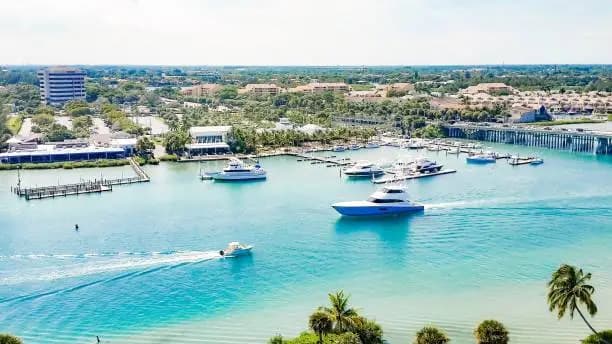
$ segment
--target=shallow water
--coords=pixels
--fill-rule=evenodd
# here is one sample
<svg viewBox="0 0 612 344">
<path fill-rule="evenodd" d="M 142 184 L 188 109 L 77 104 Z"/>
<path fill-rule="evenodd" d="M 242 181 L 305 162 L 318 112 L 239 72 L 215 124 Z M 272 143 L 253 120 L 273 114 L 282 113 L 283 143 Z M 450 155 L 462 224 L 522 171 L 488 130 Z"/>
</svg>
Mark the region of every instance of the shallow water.
<svg viewBox="0 0 612 344">
<path fill-rule="evenodd" d="M 269 172 L 268 181 L 234 184 L 198 180 L 199 164 L 165 164 L 146 168 L 153 182 L 115 188 L 109 193 L 25 202 L 8 191 L 16 181 L 16 172 L 0 172 L 0 329 L 22 336 L 30 343 L 55 343 L 94 342 L 96 334 L 108 342 L 121 343 L 203 342 L 216 343 L 262 343 L 278 332 L 291 337 L 306 328 L 307 314 L 326 301 L 326 293 L 342 288 L 351 294 L 353 304 L 382 324 L 390 343 L 410 342 L 419 327 L 432 323 L 445 328 L 455 343 L 472 343 L 472 329 L 482 319 L 494 317 L 509 325 L 512 343 L 574 343 L 588 333 L 581 321 L 557 321 L 545 304 L 546 282 L 554 268 L 565 262 L 579 265 L 594 273 L 595 297 L 601 309 L 593 324 L 610 327 L 612 316 L 612 256 L 608 253 L 612 237 L 612 158 L 544 150 L 536 151 L 546 162 L 540 166 L 508 166 L 503 160 L 491 165 L 469 165 L 460 157 L 433 152 L 418 152 L 388 148 L 335 154 L 378 161 L 425 155 L 459 171 L 453 174 L 407 182 L 411 198 L 426 205 L 425 213 L 404 217 L 353 220 L 339 217 L 329 205 L 337 201 L 363 199 L 377 188 L 367 180 L 355 181 L 339 177 L 338 169 L 302 162 L 290 157 L 265 158 L 261 162 Z M 26 171 L 21 175 L 25 185 L 77 181 L 82 178 L 131 174 L 129 167 L 96 170 Z M 255 245 L 253 257 L 219 259 L 218 250 L 234 239 Z M 497 151 L 528 154 L 535 150 L 523 147 L 495 145 Z M 220 168 L 221 162 L 202 165 L 206 169 Z"/>
</svg>

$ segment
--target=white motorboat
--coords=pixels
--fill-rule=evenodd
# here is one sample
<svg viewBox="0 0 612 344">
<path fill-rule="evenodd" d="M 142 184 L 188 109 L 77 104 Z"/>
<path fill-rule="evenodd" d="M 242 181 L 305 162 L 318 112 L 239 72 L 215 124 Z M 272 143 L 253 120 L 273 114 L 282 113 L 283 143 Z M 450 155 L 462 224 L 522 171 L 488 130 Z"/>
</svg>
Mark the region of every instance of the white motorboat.
<svg viewBox="0 0 612 344">
<path fill-rule="evenodd" d="M 455 146 L 448 148 L 447 152 L 450 154 L 459 154 L 460 152 L 460 148 Z"/>
<path fill-rule="evenodd" d="M 378 148 L 380 147 L 380 143 L 376 141 L 369 141 L 365 146 L 365 148 L 369 149 Z"/>
<path fill-rule="evenodd" d="M 530 165 L 539 165 L 544 163 L 544 160 L 541 158 L 534 158 L 530 163 Z"/>
<path fill-rule="evenodd" d="M 349 150 L 357 150 L 361 148 L 362 148 L 362 146 L 355 143 L 349 145 Z"/>
<path fill-rule="evenodd" d="M 466 161 L 470 163 L 495 163 L 497 159 L 496 158 L 495 154 L 490 152 L 486 152 L 486 153 L 475 154 L 471 155 L 466 158 Z"/>
<path fill-rule="evenodd" d="M 384 172 L 383 169 L 376 165 L 368 161 L 359 161 L 352 166 L 346 168 L 343 172 L 346 175 L 350 177 L 368 177 L 377 176 L 385 173 Z"/>
<path fill-rule="evenodd" d="M 332 149 L 333 152 L 344 152 L 346 149 L 346 147 L 342 146 L 334 146 Z"/>
<path fill-rule="evenodd" d="M 220 250 L 219 253 L 221 256 L 228 257 L 233 257 L 250 254 L 253 247 L 254 246 L 248 245 L 244 245 L 238 242 L 230 242 L 225 250 Z"/>
<path fill-rule="evenodd" d="M 333 204 L 332 207 L 339 213 L 346 216 L 372 216 L 381 215 L 402 214 L 423 211 L 425 206 L 410 201 L 404 187 L 399 186 L 386 186 L 371 195 L 366 201 L 359 201 L 341 202 Z"/>
<path fill-rule="evenodd" d="M 236 158 L 231 158 L 226 168 L 222 169 L 224 171 L 207 174 L 213 179 L 223 181 L 248 180 L 267 179 L 267 173 L 258 163 L 254 165 L 248 165 L 244 163 L 240 160 Z"/>
<path fill-rule="evenodd" d="M 442 169 L 443 165 L 436 164 L 436 161 L 432 161 L 424 158 L 417 159 L 408 166 L 411 173 L 429 173 L 438 172 Z"/>
</svg>

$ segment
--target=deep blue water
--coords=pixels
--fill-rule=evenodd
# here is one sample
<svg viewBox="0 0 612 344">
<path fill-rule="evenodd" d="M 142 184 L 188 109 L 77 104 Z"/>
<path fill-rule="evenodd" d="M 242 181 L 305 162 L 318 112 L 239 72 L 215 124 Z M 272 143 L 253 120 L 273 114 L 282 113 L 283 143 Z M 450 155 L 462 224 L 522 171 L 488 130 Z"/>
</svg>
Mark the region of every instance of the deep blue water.
<svg viewBox="0 0 612 344">
<path fill-rule="evenodd" d="M 8 192 L 16 180 L 15 172 L 0 172 L 0 331 L 10 331 L 33 343 L 93 342 L 96 334 L 113 343 L 162 343 L 172 336 L 172 342 L 262 343 L 278 332 L 291 336 L 305 329 L 307 314 L 325 301 L 326 293 L 341 288 L 352 294 L 352 302 L 365 313 L 381 322 L 391 343 L 410 342 L 416 329 L 431 322 L 446 329 L 456 343 L 470 343 L 472 328 L 483 318 L 496 317 L 509 325 L 515 343 L 574 343 L 588 332 L 578 320 L 559 322 L 548 313 L 545 302 L 545 283 L 555 267 L 564 262 L 578 264 L 593 272 L 600 312 L 594 323 L 603 326 L 612 320 L 612 256 L 608 253 L 612 238 L 612 158 L 543 150 L 536 152 L 545 159 L 545 165 L 511 167 L 502 160 L 492 165 L 467 165 L 464 156 L 384 148 L 337 154 L 377 161 L 425 154 L 459 171 L 453 174 L 408 182 L 410 197 L 427 205 L 424 213 L 406 217 L 353 220 L 339 217 L 329 205 L 335 201 L 364 199 L 377 188 L 368 181 L 354 181 L 339 177 L 338 169 L 298 161 L 290 157 L 267 158 L 260 161 L 269 172 L 268 181 L 236 184 L 199 181 L 197 164 L 165 164 L 146 168 L 153 182 L 116 188 L 110 193 L 27 202 Z M 74 181 L 103 173 L 107 176 L 132 173 L 128 168 L 96 170 L 24 171 L 23 182 L 29 185 Z M 218 259 L 217 251 L 235 240 L 255 245 L 254 256 L 237 259 Z M 497 145 L 498 151 L 525 154 L 532 152 L 529 148 Z M 210 163 L 203 168 L 221 167 L 221 163 Z"/>
</svg>

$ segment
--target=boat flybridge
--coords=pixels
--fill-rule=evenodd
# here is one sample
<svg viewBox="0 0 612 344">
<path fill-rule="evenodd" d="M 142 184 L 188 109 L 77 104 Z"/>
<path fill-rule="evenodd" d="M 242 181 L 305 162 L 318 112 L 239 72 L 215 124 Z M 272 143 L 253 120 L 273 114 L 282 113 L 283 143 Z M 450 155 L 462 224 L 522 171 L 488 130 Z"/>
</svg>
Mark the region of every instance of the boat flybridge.
<svg viewBox="0 0 612 344">
<path fill-rule="evenodd" d="M 392 186 L 388 185 L 375 192 L 365 201 L 359 201 L 341 202 L 333 204 L 332 207 L 339 213 L 346 216 L 372 216 L 381 215 L 402 214 L 423 211 L 425 206 L 410 201 L 404 187 L 400 186 Z"/>
<path fill-rule="evenodd" d="M 226 181 L 239 180 L 250 180 L 265 179 L 267 176 L 267 172 L 257 163 L 254 165 L 249 165 L 236 158 L 231 158 L 228 164 L 223 170 L 223 171 L 210 174 L 211 178 L 215 180 L 222 180 Z"/>
<path fill-rule="evenodd" d="M 225 250 L 221 250 L 220 249 L 219 254 L 224 257 L 233 257 L 250 254 L 253 247 L 253 246 L 249 245 L 245 245 L 238 242 L 230 242 Z"/>
<path fill-rule="evenodd" d="M 344 169 L 343 173 L 350 177 L 370 177 L 379 175 L 384 174 L 384 170 L 377 165 L 372 163 L 368 161 L 362 160 L 364 161 L 359 161 L 355 164 L 351 166 Z"/>
</svg>

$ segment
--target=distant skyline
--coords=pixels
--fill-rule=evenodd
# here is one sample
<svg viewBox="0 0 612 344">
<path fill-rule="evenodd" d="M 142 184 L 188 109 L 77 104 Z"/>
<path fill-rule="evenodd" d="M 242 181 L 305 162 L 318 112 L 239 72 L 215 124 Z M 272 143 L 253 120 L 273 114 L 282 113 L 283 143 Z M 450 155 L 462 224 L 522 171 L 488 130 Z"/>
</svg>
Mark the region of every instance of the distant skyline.
<svg viewBox="0 0 612 344">
<path fill-rule="evenodd" d="M 46 64 L 214 65 L 452 65 L 501 64 L 612 64 L 612 5 L 609 0 L 586 0 L 582 1 L 552 0 L 529 1 L 525 0 L 413 0 L 349 1 L 319 0 L 300 1 L 264 0 L 257 1 L 239 0 L 180 0 L 176 1 L 140 0 L 57 0 L 53 1 L 22 0 L 4 2 L 0 14 L 0 64 Z"/>
</svg>

